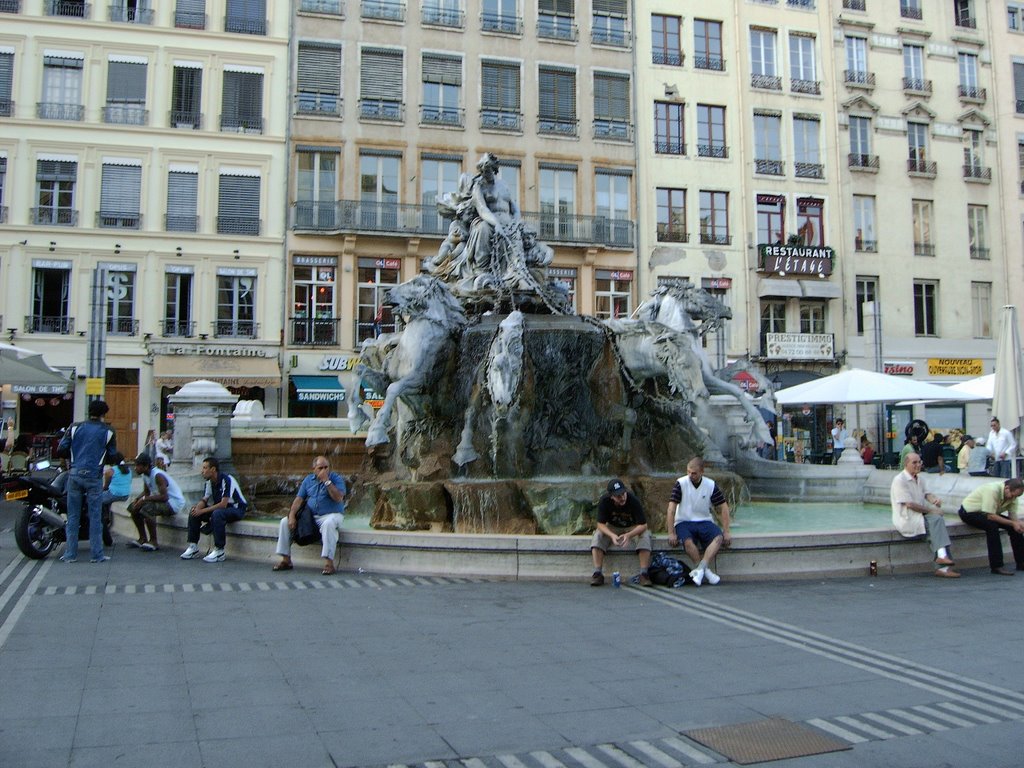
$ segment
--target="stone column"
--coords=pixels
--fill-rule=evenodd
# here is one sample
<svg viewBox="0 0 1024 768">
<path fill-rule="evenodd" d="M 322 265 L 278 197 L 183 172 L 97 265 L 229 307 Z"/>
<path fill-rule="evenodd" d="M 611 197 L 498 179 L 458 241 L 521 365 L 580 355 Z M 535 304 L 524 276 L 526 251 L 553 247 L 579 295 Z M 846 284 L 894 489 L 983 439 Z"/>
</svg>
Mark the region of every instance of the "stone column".
<svg viewBox="0 0 1024 768">
<path fill-rule="evenodd" d="M 199 380 L 188 383 L 168 399 L 174 409 L 174 450 L 169 472 L 177 481 L 187 498 L 197 498 L 202 492 L 205 484 L 199 473 L 199 468 L 204 458 L 211 455 L 219 460 L 221 471 L 235 474 L 231 459 L 231 417 L 238 398 L 221 385 L 207 380 Z"/>
</svg>

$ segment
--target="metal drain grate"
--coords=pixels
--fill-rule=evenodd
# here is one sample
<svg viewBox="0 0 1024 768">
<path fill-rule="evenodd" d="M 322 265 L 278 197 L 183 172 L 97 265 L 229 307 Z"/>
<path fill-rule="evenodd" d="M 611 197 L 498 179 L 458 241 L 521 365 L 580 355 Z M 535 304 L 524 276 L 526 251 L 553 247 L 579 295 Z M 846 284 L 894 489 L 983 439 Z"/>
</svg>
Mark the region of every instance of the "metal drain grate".
<svg viewBox="0 0 1024 768">
<path fill-rule="evenodd" d="M 851 749 L 850 744 L 824 735 L 800 724 L 779 718 L 771 718 L 766 720 L 727 726 L 686 731 L 685 735 L 697 742 L 727 757 L 733 762 L 744 765 Z"/>
</svg>

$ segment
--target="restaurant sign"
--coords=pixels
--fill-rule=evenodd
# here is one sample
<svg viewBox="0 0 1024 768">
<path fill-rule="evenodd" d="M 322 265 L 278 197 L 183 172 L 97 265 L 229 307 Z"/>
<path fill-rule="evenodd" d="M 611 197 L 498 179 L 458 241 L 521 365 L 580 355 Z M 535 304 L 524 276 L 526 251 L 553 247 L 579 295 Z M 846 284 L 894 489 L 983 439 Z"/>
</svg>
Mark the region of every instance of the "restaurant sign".
<svg viewBox="0 0 1024 768">
<path fill-rule="evenodd" d="M 826 247 L 794 246 L 786 245 L 759 245 L 759 272 L 781 275 L 814 275 L 827 276 L 832 274 L 834 259 L 834 249 Z"/>
<path fill-rule="evenodd" d="M 803 360 L 818 360 L 834 358 L 834 334 L 782 333 L 767 333 L 765 347 L 766 357 L 770 359 Z"/>
<path fill-rule="evenodd" d="M 981 359 L 934 358 L 929 358 L 928 363 L 928 375 L 933 376 L 950 376 L 954 377 L 965 376 L 974 377 L 983 375 L 983 363 Z"/>
</svg>

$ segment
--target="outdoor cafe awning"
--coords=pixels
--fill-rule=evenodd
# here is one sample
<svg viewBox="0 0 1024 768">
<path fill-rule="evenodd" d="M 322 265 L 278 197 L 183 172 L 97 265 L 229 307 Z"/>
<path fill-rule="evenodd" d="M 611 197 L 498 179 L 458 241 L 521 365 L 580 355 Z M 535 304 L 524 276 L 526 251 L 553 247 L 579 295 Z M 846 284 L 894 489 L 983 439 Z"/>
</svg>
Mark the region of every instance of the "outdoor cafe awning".
<svg viewBox="0 0 1024 768">
<path fill-rule="evenodd" d="M 339 382 L 336 376 L 294 376 L 290 377 L 297 391 L 297 401 L 302 402 L 337 402 L 345 400 L 345 391 Z"/>
<path fill-rule="evenodd" d="M 177 387 L 196 380 L 209 380 L 227 387 L 279 387 L 282 382 L 277 357 L 251 357 L 188 355 L 157 355 L 154 360 L 154 384 L 158 386 Z"/>
</svg>

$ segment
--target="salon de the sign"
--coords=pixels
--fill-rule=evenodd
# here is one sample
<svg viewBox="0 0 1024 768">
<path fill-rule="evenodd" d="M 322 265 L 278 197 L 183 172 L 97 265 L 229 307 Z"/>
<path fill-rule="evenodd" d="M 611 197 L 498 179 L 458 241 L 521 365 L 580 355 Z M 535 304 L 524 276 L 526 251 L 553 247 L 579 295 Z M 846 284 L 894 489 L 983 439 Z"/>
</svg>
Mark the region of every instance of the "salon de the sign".
<svg viewBox="0 0 1024 768">
<path fill-rule="evenodd" d="M 829 247 L 795 246 L 788 245 L 759 245 L 759 272 L 782 276 L 789 275 L 816 275 L 827 276 L 832 274 L 835 254 L 833 249 Z"/>
</svg>

